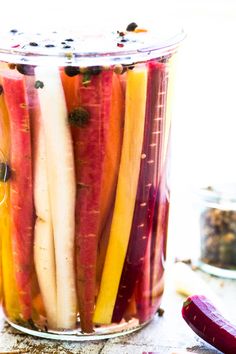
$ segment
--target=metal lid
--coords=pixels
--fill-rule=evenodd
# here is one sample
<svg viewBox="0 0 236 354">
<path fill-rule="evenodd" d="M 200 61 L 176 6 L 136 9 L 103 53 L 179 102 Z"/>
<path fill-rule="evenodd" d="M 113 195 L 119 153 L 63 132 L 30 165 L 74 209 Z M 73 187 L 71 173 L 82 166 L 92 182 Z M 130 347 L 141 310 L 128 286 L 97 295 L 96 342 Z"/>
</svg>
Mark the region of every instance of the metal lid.
<svg viewBox="0 0 236 354">
<path fill-rule="evenodd" d="M 171 53 L 177 49 L 179 43 L 184 39 L 185 35 L 183 29 L 169 27 L 152 29 L 145 29 L 134 26 L 134 30 L 120 29 L 100 33 L 90 32 L 82 30 L 65 31 L 61 32 L 53 31 L 43 31 L 31 32 L 18 29 L 12 29 L 5 32 L 1 32 L 0 41 L 0 60 L 15 63 L 22 63 L 34 65 L 49 63 L 60 65 L 83 65 L 87 66 L 92 65 L 110 65 L 118 63 L 128 64 L 140 61 L 144 61 L 162 56 Z"/>
</svg>

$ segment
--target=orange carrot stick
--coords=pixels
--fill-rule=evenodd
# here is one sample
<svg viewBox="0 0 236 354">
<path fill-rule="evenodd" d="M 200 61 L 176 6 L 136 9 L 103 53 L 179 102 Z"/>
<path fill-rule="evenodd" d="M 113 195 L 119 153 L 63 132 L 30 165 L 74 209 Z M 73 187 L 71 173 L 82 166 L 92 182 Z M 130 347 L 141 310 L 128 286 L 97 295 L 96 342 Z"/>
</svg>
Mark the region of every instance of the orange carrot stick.
<svg viewBox="0 0 236 354">
<path fill-rule="evenodd" d="M 99 235 L 104 227 L 110 210 L 112 205 L 114 201 L 114 194 L 116 187 L 118 176 L 122 144 L 124 119 L 125 99 L 122 89 L 120 79 L 118 75 L 114 74 L 112 82 L 112 93 L 111 112 L 109 122 L 108 132 L 108 136 L 105 150 L 104 165 L 102 176 L 101 199 L 100 213 L 99 230 Z"/>
</svg>

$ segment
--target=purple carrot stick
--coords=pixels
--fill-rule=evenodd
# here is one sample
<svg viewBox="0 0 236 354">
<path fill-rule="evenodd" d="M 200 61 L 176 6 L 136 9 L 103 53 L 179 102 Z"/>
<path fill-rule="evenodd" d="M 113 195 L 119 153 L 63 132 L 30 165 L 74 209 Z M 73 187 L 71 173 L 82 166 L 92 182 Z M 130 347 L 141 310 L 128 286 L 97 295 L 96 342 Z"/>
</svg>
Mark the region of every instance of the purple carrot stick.
<svg viewBox="0 0 236 354">
<path fill-rule="evenodd" d="M 122 273 L 112 319 L 113 322 L 120 322 L 133 293 L 144 261 L 153 215 L 153 208 L 156 195 L 156 159 L 160 155 L 158 150 L 160 146 L 159 137 L 160 133 L 159 128 L 161 118 L 158 115 L 158 101 L 160 85 L 159 84 L 159 77 L 160 67 L 164 64 L 153 61 L 148 64 L 148 75 L 147 98 L 146 112 L 143 144 L 141 160 L 139 180 L 133 219 L 129 243 L 125 262 Z"/>
</svg>

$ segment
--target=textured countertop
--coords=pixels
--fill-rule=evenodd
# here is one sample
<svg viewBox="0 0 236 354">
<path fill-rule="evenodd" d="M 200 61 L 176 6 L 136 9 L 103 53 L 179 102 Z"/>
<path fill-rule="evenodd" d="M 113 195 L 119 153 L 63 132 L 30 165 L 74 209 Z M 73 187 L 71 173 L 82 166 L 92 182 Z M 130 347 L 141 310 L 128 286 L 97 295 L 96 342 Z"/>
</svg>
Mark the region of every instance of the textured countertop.
<svg viewBox="0 0 236 354">
<path fill-rule="evenodd" d="M 161 317 L 156 316 L 154 320 L 144 328 L 136 333 L 112 339 L 95 342 L 87 343 L 64 342 L 38 339 L 24 334 L 17 331 L 4 322 L 2 316 L 0 322 L 0 353 L 28 353 L 32 354 L 41 353 L 51 353 L 72 354 L 76 353 L 97 354 L 141 354 L 144 352 L 156 352 L 159 354 L 181 354 L 189 352 L 203 354 L 215 354 L 220 353 L 195 335 L 185 323 L 181 316 L 181 309 L 184 298 L 176 293 L 173 285 L 172 276 L 172 269 L 170 265 L 169 272 L 167 269 L 167 281 L 165 293 L 162 304 L 165 314 Z M 231 310 L 231 318 L 236 324 L 235 294 L 236 290 L 236 281 L 217 278 L 198 271 L 197 274 L 207 282 L 218 296 L 224 301 Z"/>
</svg>

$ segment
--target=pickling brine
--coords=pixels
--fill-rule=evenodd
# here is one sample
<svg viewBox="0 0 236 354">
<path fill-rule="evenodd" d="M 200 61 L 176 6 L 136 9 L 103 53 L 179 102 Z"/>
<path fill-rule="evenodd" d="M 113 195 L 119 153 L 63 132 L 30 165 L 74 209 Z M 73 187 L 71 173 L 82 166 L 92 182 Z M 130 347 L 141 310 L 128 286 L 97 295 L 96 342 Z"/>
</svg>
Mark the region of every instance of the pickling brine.
<svg viewBox="0 0 236 354">
<path fill-rule="evenodd" d="M 74 340 L 109 337 L 135 330 L 152 319 L 159 308 L 164 286 L 163 281 L 169 206 L 169 192 L 167 183 L 169 155 L 171 104 L 175 55 L 179 38 L 170 47 L 140 50 L 133 49 L 133 45 L 142 46 L 148 33 L 135 27 L 112 36 L 117 48 L 106 53 L 86 51 L 81 54 L 76 49 L 76 37 L 64 38 L 62 48 L 58 43 L 58 37 L 47 40 L 43 37 L 33 37 L 26 44 L 24 34 L 16 32 L 9 33 L 11 51 L 0 50 L 0 194 L 1 199 L 0 212 L 3 306 L 6 318 L 11 325 L 28 333 L 51 338 Z M 127 51 L 130 42 L 131 50 Z"/>
</svg>

